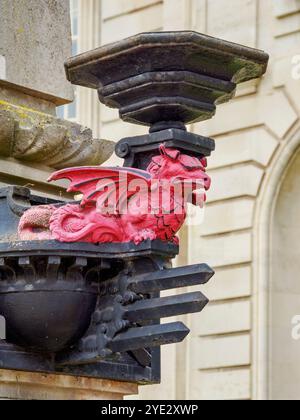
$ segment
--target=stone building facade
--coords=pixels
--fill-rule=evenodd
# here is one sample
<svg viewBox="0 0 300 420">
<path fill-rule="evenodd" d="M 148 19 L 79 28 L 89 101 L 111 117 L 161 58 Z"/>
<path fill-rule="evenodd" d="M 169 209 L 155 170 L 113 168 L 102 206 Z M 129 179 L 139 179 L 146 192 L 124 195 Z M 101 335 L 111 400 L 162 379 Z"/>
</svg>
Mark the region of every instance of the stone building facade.
<svg viewBox="0 0 300 420">
<path fill-rule="evenodd" d="M 299 250 L 296 240 L 299 236 L 300 120 L 300 1 L 294 0 L 78 0 L 79 36 L 79 50 L 84 51 L 143 31 L 176 30 L 190 29 L 267 51 L 270 55 L 269 69 L 263 80 L 247 83 L 239 89 L 235 100 L 228 104 L 220 106 L 214 119 L 191 127 L 192 131 L 215 138 L 217 150 L 209 160 L 209 170 L 213 180 L 213 187 L 209 194 L 203 223 L 200 228 L 191 226 L 182 232 L 182 250 L 178 263 L 186 264 L 206 261 L 216 269 L 216 276 L 204 290 L 212 301 L 202 314 L 189 316 L 188 324 L 192 332 L 188 340 L 180 346 L 171 346 L 163 350 L 163 383 L 159 386 L 140 389 L 140 397 L 147 398 L 175 399 L 179 398 L 216 399 L 300 398 L 299 342 L 292 339 L 292 322 L 300 311 L 299 288 L 298 284 Z M 77 117 L 80 122 L 92 127 L 102 137 L 116 141 L 125 136 L 144 133 L 146 129 L 126 124 L 119 120 L 117 113 L 99 105 L 95 93 L 80 89 L 78 94 Z"/>
<path fill-rule="evenodd" d="M 292 333 L 300 313 L 299 259 L 300 167 L 300 2 L 296 0 L 71 0 L 73 23 L 78 30 L 73 40 L 73 51 L 81 52 L 144 31 L 175 30 L 189 29 L 265 50 L 271 55 L 269 69 L 263 80 L 244 84 L 238 91 L 235 100 L 228 104 L 220 106 L 214 119 L 191 127 L 192 132 L 216 138 L 216 151 L 209 160 L 209 171 L 213 181 L 202 226 L 187 226 L 181 233 L 181 254 L 177 261 L 178 265 L 206 262 L 216 269 L 216 275 L 204 289 L 211 302 L 200 315 L 189 315 L 185 321 L 191 328 L 191 334 L 184 344 L 163 348 L 162 385 L 140 388 L 139 398 L 151 399 L 257 399 L 300 398 L 300 366 L 298 362 L 300 343 Z M 127 124 L 119 120 L 117 112 L 100 106 L 95 92 L 77 88 L 71 119 L 93 129 L 94 136 L 116 141 L 123 137 L 145 133 L 145 128 Z M 46 179 L 52 168 L 30 159 L 20 163 L 17 156 L 5 156 L 1 150 L 1 130 L 0 126 L 0 185 L 13 184 L 33 184 L 36 191 L 57 196 L 61 190 L 47 186 Z M 45 109 L 51 103 L 48 113 L 53 115 L 53 107 L 71 101 L 70 86 L 53 86 L 52 97 L 45 95 L 32 103 L 32 108 Z M 0 81 L 7 78 L 6 69 L 0 44 Z M 27 92 L 15 92 L 16 102 L 28 101 Z M 88 389 L 98 389 L 96 382 L 84 392 L 91 392 L 97 398 L 97 393 Z M 5 89 L 1 88 L 0 106 L 5 102 Z M 134 393 L 136 388 L 132 388 L 120 393 Z M 65 53 L 71 47 L 64 45 Z M 64 108 L 57 112 L 68 113 Z M 113 158 L 110 163 L 118 162 Z"/>
</svg>

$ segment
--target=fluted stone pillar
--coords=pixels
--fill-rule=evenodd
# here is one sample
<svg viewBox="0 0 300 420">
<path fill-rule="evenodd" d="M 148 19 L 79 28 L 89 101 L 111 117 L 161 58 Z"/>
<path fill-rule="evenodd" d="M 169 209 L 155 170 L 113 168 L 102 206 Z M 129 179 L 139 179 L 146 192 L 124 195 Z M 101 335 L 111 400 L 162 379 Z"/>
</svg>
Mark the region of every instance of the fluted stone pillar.
<svg viewBox="0 0 300 420">
<path fill-rule="evenodd" d="M 83 52 L 92 50 L 101 46 L 101 34 L 102 12 L 102 5 L 100 0 L 79 0 L 79 13 L 81 17 L 79 27 L 79 52 Z M 79 100 L 78 117 L 81 124 L 86 125 L 92 129 L 95 135 L 100 135 L 101 121 L 101 105 L 98 98 L 97 91 L 80 87 L 77 87 Z"/>
</svg>

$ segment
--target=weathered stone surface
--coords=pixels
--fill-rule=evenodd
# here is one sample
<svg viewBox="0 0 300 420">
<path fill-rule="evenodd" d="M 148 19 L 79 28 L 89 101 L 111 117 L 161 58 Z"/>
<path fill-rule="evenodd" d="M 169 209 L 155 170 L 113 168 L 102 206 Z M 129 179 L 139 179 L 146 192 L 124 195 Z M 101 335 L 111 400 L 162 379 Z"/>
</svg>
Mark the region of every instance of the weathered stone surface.
<svg viewBox="0 0 300 420">
<path fill-rule="evenodd" d="M 121 400 L 126 395 L 136 394 L 138 390 L 137 385 L 125 382 L 121 382 L 88 378 L 84 378 L 61 375 L 44 374 L 6 370 L 0 370 L 0 399 L 45 400 Z"/>
<path fill-rule="evenodd" d="M 114 144 L 109 141 L 94 139 L 92 135 L 92 131 L 77 124 L 57 119 L 49 115 L 32 111 L 22 107 L 16 107 L 4 102 L 0 103 L 0 156 L 11 157 L 26 162 L 38 163 L 52 168 L 59 169 L 75 165 L 99 165 L 109 158 L 112 154 L 114 149 Z"/>
<path fill-rule="evenodd" d="M 30 187 L 32 193 L 55 199 L 63 197 L 70 198 L 72 199 L 72 195 L 66 193 L 67 186 L 67 182 L 64 181 L 55 183 L 57 185 L 50 185 L 47 181 L 49 174 L 49 168 L 43 166 L 26 164 L 17 160 L 9 159 L 0 157 L 0 187 L 7 187 L 7 185 L 25 186 Z"/>
<path fill-rule="evenodd" d="M 69 13 L 69 0 L 0 0 L 0 54 L 1 58 L 0 85 L 4 84 L 13 85 L 23 92 L 33 93 L 56 104 L 64 104 L 73 100 L 73 91 L 71 85 L 67 82 L 64 72 L 64 61 L 71 56 L 71 31 Z"/>
<path fill-rule="evenodd" d="M 11 154 L 11 150 L 14 139 L 15 124 L 14 120 L 10 114 L 8 112 L 4 111 L 5 112 L 0 113 L 0 153 L 2 156 L 9 157 Z"/>
</svg>

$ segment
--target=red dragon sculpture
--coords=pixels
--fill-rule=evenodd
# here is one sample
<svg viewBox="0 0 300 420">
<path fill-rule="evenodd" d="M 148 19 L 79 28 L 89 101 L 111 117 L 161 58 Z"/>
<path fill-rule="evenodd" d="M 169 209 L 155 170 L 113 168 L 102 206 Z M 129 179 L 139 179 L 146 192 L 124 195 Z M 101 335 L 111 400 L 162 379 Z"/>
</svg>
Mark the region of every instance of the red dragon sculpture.
<svg viewBox="0 0 300 420">
<path fill-rule="evenodd" d="M 80 204 L 69 204 L 58 207 L 53 205 L 33 207 L 22 216 L 19 227 L 19 237 L 23 240 L 38 240 L 55 239 L 62 242 L 85 242 L 96 243 L 119 242 L 133 242 L 137 244 L 147 239 L 179 242 L 176 236 L 186 217 L 186 206 L 187 202 L 202 206 L 207 197 L 200 189 L 208 190 L 210 186 L 210 179 L 206 172 L 207 163 L 205 158 L 201 159 L 182 154 L 178 150 L 167 148 L 163 144 L 160 148 L 160 155 L 153 157 L 152 161 L 146 171 L 130 168 L 83 167 L 66 169 L 54 173 L 49 180 L 69 179 L 71 183 L 68 191 L 84 194 Z"/>
</svg>

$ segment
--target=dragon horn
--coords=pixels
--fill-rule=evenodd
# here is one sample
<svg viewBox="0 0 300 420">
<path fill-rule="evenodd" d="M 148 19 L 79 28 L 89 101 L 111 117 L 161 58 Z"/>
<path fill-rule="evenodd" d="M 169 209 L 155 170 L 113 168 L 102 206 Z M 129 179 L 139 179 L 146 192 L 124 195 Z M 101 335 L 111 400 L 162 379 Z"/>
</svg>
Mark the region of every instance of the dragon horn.
<svg viewBox="0 0 300 420">
<path fill-rule="evenodd" d="M 163 155 L 161 156 L 167 155 L 167 151 L 165 145 L 163 144 L 162 143 L 159 147 L 160 154 Z"/>
<path fill-rule="evenodd" d="M 178 150 L 174 149 L 170 149 L 166 148 L 164 144 L 161 144 L 159 150 L 160 148 L 160 151 L 161 155 L 166 156 L 171 159 L 173 160 L 177 160 L 179 158 L 180 154 L 180 152 Z"/>
</svg>

